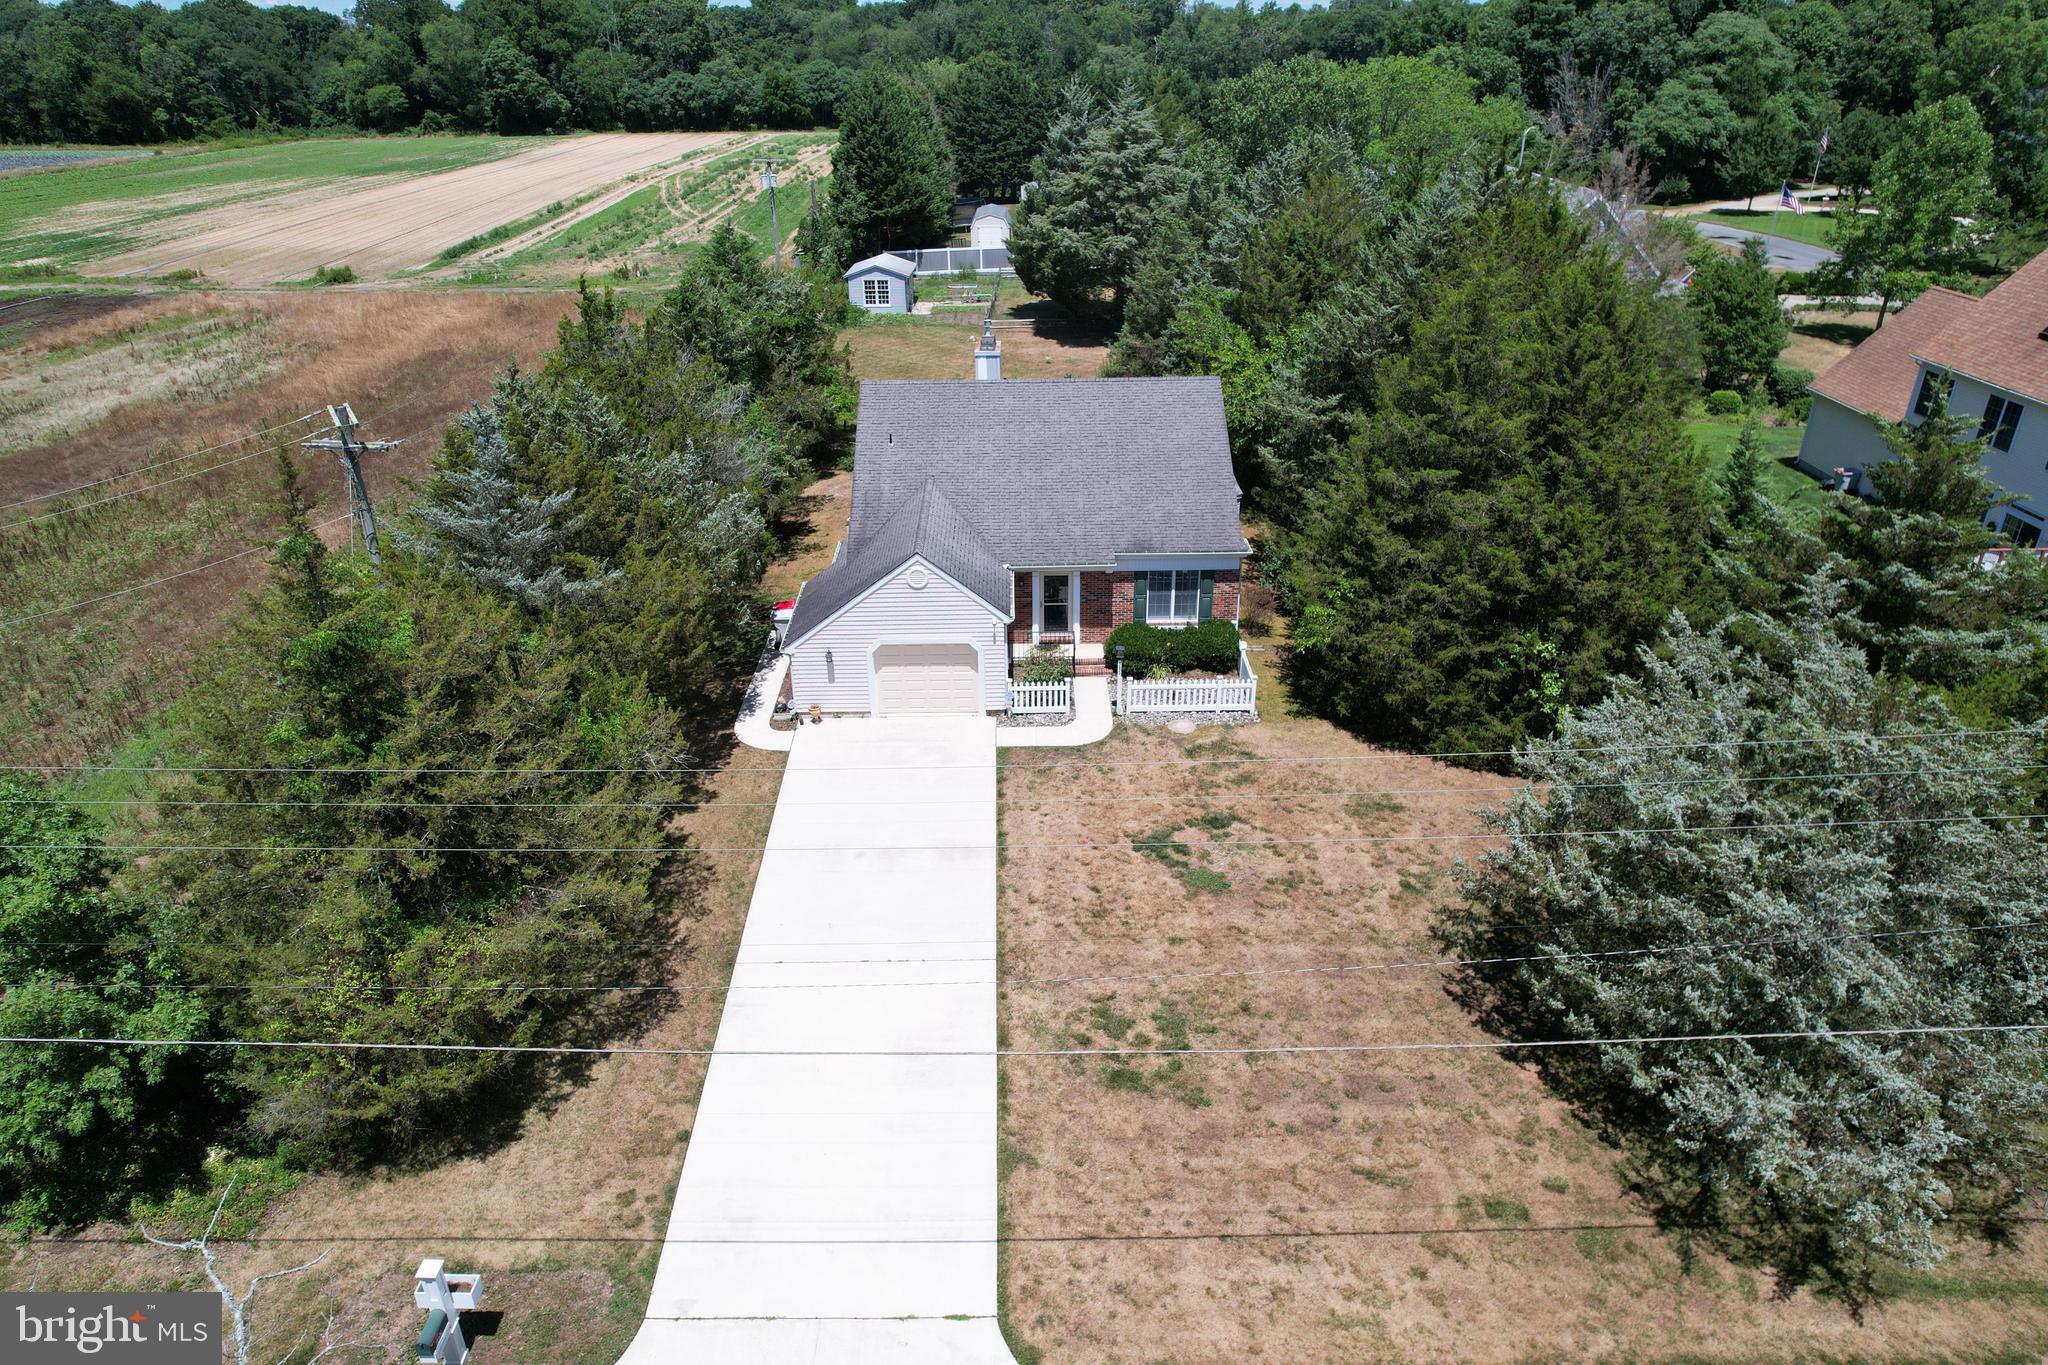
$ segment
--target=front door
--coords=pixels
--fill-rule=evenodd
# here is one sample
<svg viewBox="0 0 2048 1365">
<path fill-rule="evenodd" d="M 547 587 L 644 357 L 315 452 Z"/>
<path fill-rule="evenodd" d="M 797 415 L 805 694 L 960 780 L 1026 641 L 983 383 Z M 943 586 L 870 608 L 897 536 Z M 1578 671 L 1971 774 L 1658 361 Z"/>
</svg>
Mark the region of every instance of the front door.
<svg viewBox="0 0 2048 1365">
<path fill-rule="evenodd" d="M 1047 574 L 1040 577 L 1040 636 L 1066 636 L 1072 633 L 1072 578 L 1066 574 Z"/>
</svg>

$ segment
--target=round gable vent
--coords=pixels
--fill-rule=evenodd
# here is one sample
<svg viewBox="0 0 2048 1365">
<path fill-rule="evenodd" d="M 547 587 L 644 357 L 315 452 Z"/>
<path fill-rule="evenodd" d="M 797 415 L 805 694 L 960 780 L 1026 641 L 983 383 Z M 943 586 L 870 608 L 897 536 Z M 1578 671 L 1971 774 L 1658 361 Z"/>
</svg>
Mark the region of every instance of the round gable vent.
<svg viewBox="0 0 2048 1365">
<path fill-rule="evenodd" d="M 905 576 L 906 583 L 913 589 L 921 590 L 927 586 L 931 578 L 923 567 L 912 567 Z"/>
</svg>

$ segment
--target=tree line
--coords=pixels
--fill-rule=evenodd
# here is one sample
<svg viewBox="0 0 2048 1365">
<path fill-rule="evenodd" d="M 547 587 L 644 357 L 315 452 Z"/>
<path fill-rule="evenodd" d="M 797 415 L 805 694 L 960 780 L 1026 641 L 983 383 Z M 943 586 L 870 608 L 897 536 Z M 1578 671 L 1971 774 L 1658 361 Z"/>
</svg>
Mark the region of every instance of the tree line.
<svg viewBox="0 0 2048 1365">
<path fill-rule="evenodd" d="M 1547 117 L 1580 163 L 1607 163 L 1624 181 L 1671 196 L 1753 195 L 1815 170 L 1853 190 L 1866 189 L 1914 109 L 1954 96 L 1971 104 L 1994 146 L 1993 187 L 2006 212 L 2032 222 L 2048 211 L 2048 107 L 2033 95 L 2048 81 L 2048 17 L 2003 0 L 1798 0 L 1766 8 L 1650 0 L 1420 0 L 1393 6 L 1347 0 L 1310 8 L 1167 4 L 1162 0 L 928 0 L 852 6 L 795 0 L 727 7 L 696 0 L 360 0 L 346 20 L 307 7 L 204 0 L 170 10 L 98 0 L 3 0 L 0 16 L 0 140 L 146 142 L 277 129 L 465 129 L 528 133 L 552 129 L 781 127 L 831 124 L 860 72 L 886 67 L 941 97 L 979 56 L 1000 60 L 1010 92 L 1021 82 L 1049 95 L 1077 75 L 1104 101 L 1130 83 L 1154 106 L 1169 139 L 1190 122 L 1256 137 L 1262 110 L 1229 84 L 1301 57 L 1348 63 L 1404 57 L 1465 78 L 1480 97 Z M 954 141 L 964 164 L 973 136 Z"/>
<path fill-rule="evenodd" d="M 386 1041 L 533 1046 L 602 1041 L 632 1027 L 658 995 L 564 988 L 664 982 L 705 876 L 670 823 L 703 790 L 694 769 L 719 760 L 738 693 L 764 637 L 757 585 L 790 499 L 846 445 L 852 390 L 831 344 L 846 306 L 838 289 L 763 269 L 748 242 L 726 229 L 693 261 L 680 285 L 635 321 L 611 295 L 585 293 L 541 370 L 508 375 L 457 423 L 380 567 L 328 548 L 309 527 L 292 457 L 279 452 L 279 526 L 270 584 L 239 612 L 165 719 L 183 776 L 149 787 L 120 829 L 161 851 L 136 861 L 100 849 L 107 832 L 39 780 L 0 780 L 0 1033 L 30 1037 Z M 554 1075 L 535 1059 L 505 1053 L 19 1046 L 0 1047 L 0 1073 L 15 1099 L 0 1115 L 0 1217 L 33 1228 L 111 1217 L 194 1179 L 210 1148 L 300 1169 L 350 1169 L 465 1150 L 503 1134 Z"/>
</svg>

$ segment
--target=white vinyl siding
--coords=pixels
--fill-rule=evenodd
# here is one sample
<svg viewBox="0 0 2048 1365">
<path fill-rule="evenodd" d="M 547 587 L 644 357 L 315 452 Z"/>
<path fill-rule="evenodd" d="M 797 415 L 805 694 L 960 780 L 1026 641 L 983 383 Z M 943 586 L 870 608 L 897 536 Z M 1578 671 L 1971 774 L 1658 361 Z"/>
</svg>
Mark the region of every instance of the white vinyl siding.
<svg viewBox="0 0 2048 1365">
<path fill-rule="evenodd" d="M 803 712 L 814 703 L 826 712 L 869 713 L 873 694 L 871 661 L 878 644 L 979 645 L 982 710 L 1001 710 L 1007 703 L 1007 654 L 1003 621 L 971 595 L 927 568 L 924 588 L 911 588 L 908 564 L 791 649 L 792 707 Z"/>
</svg>

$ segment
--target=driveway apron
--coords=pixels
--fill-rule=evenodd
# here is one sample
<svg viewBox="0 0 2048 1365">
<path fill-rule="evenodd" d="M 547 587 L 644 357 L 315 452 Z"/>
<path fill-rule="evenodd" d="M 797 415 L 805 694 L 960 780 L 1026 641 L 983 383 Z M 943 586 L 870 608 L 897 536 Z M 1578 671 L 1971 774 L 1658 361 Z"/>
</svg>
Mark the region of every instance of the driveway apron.
<svg viewBox="0 0 2048 1365">
<path fill-rule="evenodd" d="M 996 1326 L 995 725 L 984 717 L 832 720 L 799 730 L 790 753 L 646 1314 L 622 1365 L 674 1362 L 1013 1362 Z"/>
</svg>

